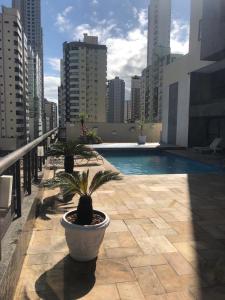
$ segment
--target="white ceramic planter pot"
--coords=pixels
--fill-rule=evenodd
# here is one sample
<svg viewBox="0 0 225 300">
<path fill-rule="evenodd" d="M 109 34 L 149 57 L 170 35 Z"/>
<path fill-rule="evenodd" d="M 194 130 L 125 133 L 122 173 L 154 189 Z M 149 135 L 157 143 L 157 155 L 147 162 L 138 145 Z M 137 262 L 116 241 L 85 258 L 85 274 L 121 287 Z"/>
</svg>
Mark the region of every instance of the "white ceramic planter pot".
<svg viewBox="0 0 225 300">
<path fill-rule="evenodd" d="M 104 221 L 96 225 L 83 225 L 85 226 L 73 224 L 66 220 L 67 215 L 72 211 L 65 213 L 61 220 L 61 224 L 65 229 L 65 233 L 66 239 L 70 253 L 70 256 L 74 259 L 78 261 L 89 261 L 97 257 L 99 249 L 104 237 L 105 231 L 109 224 L 110 220 L 108 216 L 104 213 L 99 211 L 95 211 L 105 217 Z"/>
<path fill-rule="evenodd" d="M 148 137 L 144 136 L 138 136 L 138 144 L 145 144 L 146 142 L 146 138 Z"/>
<path fill-rule="evenodd" d="M 0 208 L 8 209 L 11 205 L 12 191 L 13 180 L 13 176 L 3 175 L 1 176 L 0 177 Z"/>
</svg>

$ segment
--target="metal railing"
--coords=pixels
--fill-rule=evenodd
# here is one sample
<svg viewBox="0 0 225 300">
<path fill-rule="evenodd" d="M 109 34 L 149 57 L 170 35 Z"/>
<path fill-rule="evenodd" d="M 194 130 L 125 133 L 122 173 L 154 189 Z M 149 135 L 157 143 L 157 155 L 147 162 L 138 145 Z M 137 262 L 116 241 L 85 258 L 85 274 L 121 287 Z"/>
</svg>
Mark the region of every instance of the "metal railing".
<svg viewBox="0 0 225 300">
<path fill-rule="evenodd" d="M 42 170 L 42 165 L 45 164 L 46 154 L 48 143 L 48 137 L 57 132 L 58 128 L 56 128 L 43 135 L 31 142 L 17 150 L 12 152 L 7 155 L 0 158 L 0 175 L 13 175 L 13 185 L 11 207 L 6 211 L 0 211 L 0 260 L 1 258 L 1 241 L 8 228 L 10 225 L 10 223 L 6 224 L 3 219 L 9 219 L 11 223 L 13 219 L 21 217 L 22 213 L 22 203 L 23 197 L 32 193 L 32 182 L 38 182 L 38 172 Z M 38 150 L 37 152 L 39 146 L 43 146 L 44 150 L 44 157 L 38 157 Z"/>
</svg>

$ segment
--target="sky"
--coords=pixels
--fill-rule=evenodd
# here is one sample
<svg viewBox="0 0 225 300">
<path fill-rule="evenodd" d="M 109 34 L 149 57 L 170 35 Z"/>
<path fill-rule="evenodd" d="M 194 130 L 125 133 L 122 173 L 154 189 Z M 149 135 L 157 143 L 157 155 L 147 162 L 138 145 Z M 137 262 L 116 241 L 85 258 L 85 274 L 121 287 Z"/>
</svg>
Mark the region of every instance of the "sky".
<svg viewBox="0 0 225 300">
<path fill-rule="evenodd" d="M 62 45 L 64 41 L 71 41 L 78 40 L 83 38 L 83 33 L 98 35 L 100 43 L 107 45 L 108 51 L 108 57 L 107 68 L 108 72 L 107 79 L 111 79 L 117 76 L 125 80 L 126 86 L 126 95 L 127 101 L 130 96 L 130 86 L 131 76 L 136 75 L 140 75 L 146 65 L 147 51 L 147 7 L 151 0 L 50 0 L 41 0 L 44 49 L 44 67 L 45 97 L 50 100 L 57 102 L 57 89 L 60 83 L 60 58 L 62 58 Z M 190 7 L 190 0 L 172 0 L 171 44 L 171 49 L 173 53 L 187 54 L 188 50 Z M 0 5 L 11 6 L 11 0 L 0 0 Z"/>
</svg>

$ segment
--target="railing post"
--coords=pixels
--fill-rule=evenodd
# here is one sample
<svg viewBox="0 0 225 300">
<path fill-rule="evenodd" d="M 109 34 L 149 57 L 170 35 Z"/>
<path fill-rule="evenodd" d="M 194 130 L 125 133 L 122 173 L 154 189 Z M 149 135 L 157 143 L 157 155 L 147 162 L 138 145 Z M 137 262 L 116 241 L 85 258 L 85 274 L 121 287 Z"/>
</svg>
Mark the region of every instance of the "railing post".
<svg viewBox="0 0 225 300">
<path fill-rule="evenodd" d="M 37 148 L 35 148 L 34 151 L 34 179 L 37 183 L 38 179 L 38 159 L 37 152 Z"/>
<path fill-rule="evenodd" d="M 15 211 L 17 215 L 17 217 L 20 217 L 21 215 L 21 204 L 22 206 L 21 199 L 21 182 L 20 165 L 20 160 L 15 163 L 15 192 L 16 200 Z"/>
<path fill-rule="evenodd" d="M 32 176 L 31 171 L 31 160 L 30 151 L 27 155 L 27 192 L 29 196 L 31 193 L 31 188 L 32 184 L 31 179 Z"/>
<path fill-rule="evenodd" d="M 28 192 L 27 191 L 27 159 L 26 154 L 23 158 L 23 181 L 24 187 L 23 185 L 24 193 Z"/>
</svg>

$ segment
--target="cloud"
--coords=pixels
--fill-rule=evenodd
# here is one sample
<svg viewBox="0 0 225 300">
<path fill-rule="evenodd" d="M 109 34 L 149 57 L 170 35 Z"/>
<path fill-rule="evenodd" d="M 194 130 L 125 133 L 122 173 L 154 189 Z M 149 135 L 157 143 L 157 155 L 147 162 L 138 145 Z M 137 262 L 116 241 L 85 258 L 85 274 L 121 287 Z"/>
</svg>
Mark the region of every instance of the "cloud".
<svg viewBox="0 0 225 300">
<path fill-rule="evenodd" d="M 137 19 L 138 23 L 136 27 L 132 28 L 125 33 L 119 28 L 113 19 L 97 21 L 95 26 L 91 26 L 90 24 L 82 24 L 74 28 L 73 38 L 78 40 L 78 39 L 82 38 L 83 33 L 87 33 L 90 35 L 95 35 L 99 37 L 99 42 L 104 44 L 108 47 L 107 59 L 108 79 L 113 79 L 116 75 L 125 80 L 127 93 L 128 98 L 129 94 L 131 82 L 131 76 L 135 75 L 140 75 L 142 70 L 146 67 L 147 47 L 147 15 L 145 10 L 141 10 L 137 12 Z"/>
<path fill-rule="evenodd" d="M 140 75 L 142 71 L 146 66 L 147 48 L 147 32 L 148 16 L 147 9 L 138 9 L 133 6 L 133 14 L 137 22 L 132 22 L 127 28 L 126 32 L 119 27 L 115 19 L 111 18 L 99 20 L 96 18 L 92 19 L 92 24 L 84 23 L 74 27 L 70 22 L 69 28 L 65 28 L 71 35 L 71 39 L 78 40 L 83 38 L 83 33 L 86 33 L 90 35 L 95 35 L 99 37 L 99 42 L 106 45 L 108 49 L 107 60 L 108 79 L 113 79 L 116 75 L 125 80 L 126 86 L 126 97 L 130 97 L 129 92 L 130 92 L 131 78 L 134 75 Z M 171 41 L 171 48 L 173 53 L 180 53 L 184 54 L 188 52 L 188 46 L 189 28 L 188 24 L 180 20 L 172 20 Z"/>
<path fill-rule="evenodd" d="M 56 76 L 51 76 L 45 75 L 44 78 L 45 96 L 47 99 L 52 101 L 57 102 L 58 96 L 58 87 L 60 84 L 60 78 Z"/>
<path fill-rule="evenodd" d="M 92 0 L 92 4 L 94 5 L 98 5 L 98 0 Z"/>
<path fill-rule="evenodd" d="M 50 66 L 51 66 L 52 70 L 59 72 L 60 72 L 60 59 L 55 57 L 53 58 L 48 58 L 47 61 Z"/>
<path fill-rule="evenodd" d="M 62 13 L 58 13 L 57 16 L 56 23 L 54 24 L 58 27 L 59 31 L 64 32 L 70 30 L 72 27 L 72 25 L 69 19 L 68 18 L 68 14 L 72 11 L 73 7 L 71 6 L 69 6 L 65 8 Z"/>
<path fill-rule="evenodd" d="M 187 54 L 189 50 L 189 25 L 188 23 L 181 20 L 173 20 L 172 22 L 171 37 L 171 42 L 170 40 L 171 46 L 171 51 L 172 53 Z"/>
</svg>

